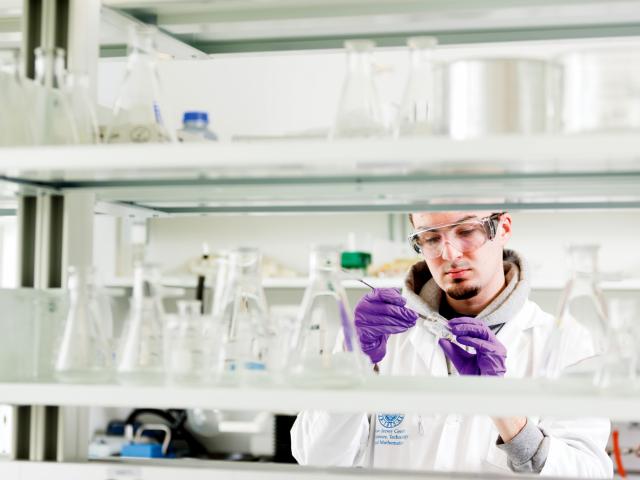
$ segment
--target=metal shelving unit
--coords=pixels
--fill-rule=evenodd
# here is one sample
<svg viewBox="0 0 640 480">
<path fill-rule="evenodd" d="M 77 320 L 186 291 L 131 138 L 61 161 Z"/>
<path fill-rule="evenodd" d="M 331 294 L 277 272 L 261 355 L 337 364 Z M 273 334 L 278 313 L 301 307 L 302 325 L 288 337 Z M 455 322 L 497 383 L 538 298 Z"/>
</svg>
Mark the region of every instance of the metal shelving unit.
<svg viewBox="0 0 640 480">
<path fill-rule="evenodd" d="M 467 209 L 640 209 L 640 138 L 635 134 L 595 134 L 578 136 L 500 137 L 464 141 L 436 138 L 413 140 L 384 139 L 360 141 L 286 140 L 208 145 L 143 145 L 0 149 L 0 193 L 3 199 L 17 194 L 22 246 L 20 257 L 22 287 L 59 287 L 66 264 L 90 262 L 92 217 L 96 205 L 108 214 L 152 216 L 230 212 L 282 212 L 393 211 Z M 81 434 L 87 406 L 211 407 L 295 412 L 304 408 L 420 411 L 428 402 L 431 412 L 500 415 L 531 413 L 564 416 L 595 416 L 605 414 L 620 420 L 637 420 L 639 392 L 630 388 L 604 393 L 585 383 L 552 384 L 534 380 L 471 378 L 372 378 L 360 387 L 348 390 L 303 390 L 282 386 L 258 388 L 126 387 L 114 385 L 65 385 L 45 383 L 0 383 L 0 402 L 30 407 L 28 462 L 0 462 L 0 478 L 105 479 L 175 478 L 188 472 L 189 478 L 263 478 L 353 478 L 361 471 L 330 471 L 268 466 L 239 466 L 185 463 L 136 464 L 72 463 L 86 458 Z M 640 35 L 640 12 L 636 2 L 620 0 L 493 0 L 480 4 L 474 0 L 225 0 L 221 1 L 131 0 L 103 0 L 103 18 L 108 17 L 117 30 L 121 22 L 144 21 L 158 24 L 164 31 L 164 43 L 184 57 L 203 57 L 210 53 L 339 47 L 345 38 L 367 35 L 382 46 L 401 45 L 410 34 L 436 34 L 441 44 Z M 71 38 L 71 57 L 99 49 L 96 31 L 93 39 Z M 74 3 L 97 15 L 99 0 Z M 49 19 L 45 9 L 40 24 L 61 26 L 61 19 Z M 396 478 L 397 472 L 365 472 L 367 476 Z M 111 55 L 123 54 L 117 42 L 101 53 Z M 34 42 L 33 27 L 23 41 Z M 54 456 L 44 447 L 55 443 Z M 15 15 L 5 24 L 16 27 Z M 29 0 L 24 4 L 33 7 L 39 2 Z"/>
</svg>

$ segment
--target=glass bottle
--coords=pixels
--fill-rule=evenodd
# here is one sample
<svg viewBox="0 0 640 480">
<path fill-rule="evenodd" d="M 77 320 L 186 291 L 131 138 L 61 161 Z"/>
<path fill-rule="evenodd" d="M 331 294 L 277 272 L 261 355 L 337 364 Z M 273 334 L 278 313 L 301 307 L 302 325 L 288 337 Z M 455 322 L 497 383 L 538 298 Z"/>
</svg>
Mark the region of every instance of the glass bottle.
<svg viewBox="0 0 640 480">
<path fill-rule="evenodd" d="M 310 273 L 309 284 L 304 295 L 291 348 L 289 366 L 289 377 L 291 382 L 300 386 L 317 387 L 343 387 L 356 384 L 363 380 L 364 363 L 345 291 L 341 284 L 339 274 L 339 248 L 330 246 L 317 246 L 312 249 L 310 259 Z"/>
<path fill-rule="evenodd" d="M 433 50 L 438 40 L 434 37 L 410 37 L 407 42 L 410 52 L 410 72 L 396 120 L 396 135 L 401 136 L 410 136 L 427 135 L 433 133 L 435 120 L 434 115 L 435 111 L 434 107 L 436 96 L 434 74 Z"/>
<path fill-rule="evenodd" d="M 216 306 L 217 323 L 222 327 L 221 362 L 218 367 L 220 371 L 220 378 L 223 383 L 251 383 L 255 381 L 266 380 L 266 376 L 270 373 L 269 357 L 277 352 L 270 351 L 274 335 L 269 322 L 268 309 L 261 278 L 261 254 L 256 248 L 241 248 L 231 252 L 228 259 L 228 270 L 222 291 Z"/>
<path fill-rule="evenodd" d="M 113 109 L 113 118 L 106 134 L 106 143 L 144 143 L 175 142 L 175 133 L 172 127 L 170 114 L 163 93 L 157 69 L 155 40 L 158 29 L 149 25 L 131 27 L 127 70 Z"/>
<path fill-rule="evenodd" d="M 197 300 L 183 300 L 177 302 L 178 314 L 170 317 L 167 324 L 165 340 L 165 368 L 168 382 L 175 384 L 197 385 L 206 383 L 210 375 L 211 361 L 210 357 L 211 347 L 211 339 L 207 328 L 206 319 L 201 313 L 201 302 Z"/>
<path fill-rule="evenodd" d="M 67 96 L 62 89 L 64 82 L 65 74 L 64 67 L 65 51 L 59 47 L 51 49 L 39 47 L 35 50 L 36 62 L 35 66 L 36 74 L 36 86 L 34 100 L 34 142 L 38 145 L 76 144 L 79 140 L 77 126 Z"/>
<path fill-rule="evenodd" d="M 138 263 L 134 269 L 134 282 L 128 317 L 123 330 L 118 351 L 117 377 L 120 382 L 136 384 L 153 383 L 159 383 L 163 380 L 164 372 L 164 311 L 162 303 L 160 277 L 158 267 L 154 265 Z"/>
<path fill-rule="evenodd" d="M 33 145 L 33 133 L 31 128 L 30 107 L 27 97 L 26 84 L 20 73 L 18 66 L 18 54 L 14 50 L 10 59 L 2 60 L 0 68 L 0 145 L 10 146 L 17 145 Z"/>
<path fill-rule="evenodd" d="M 556 319 L 556 327 L 547 346 L 546 361 L 543 368 L 545 377 L 555 379 L 567 376 L 587 378 L 596 381 L 607 349 L 608 327 L 608 319 L 607 306 L 602 293 L 598 285 L 599 275 L 597 264 L 598 245 L 573 245 L 568 247 L 568 254 L 571 264 L 571 274 L 562 295 Z"/>
<path fill-rule="evenodd" d="M 385 130 L 380 103 L 373 76 L 372 54 L 375 44 L 372 40 L 352 40 L 344 43 L 347 53 L 347 74 L 343 85 L 335 121 L 330 136 L 334 138 L 361 137 L 370 137 L 381 136 L 385 134 Z"/>
<path fill-rule="evenodd" d="M 99 143 L 100 139 L 96 112 L 94 103 L 91 98 L 89 86 L 89 75 L 83 72 L 76 72 L 68 71 L 65 77 L 64 92 L 67 97 L 71 111 L 76 121 L 78 137 L 78 142 L 82 144 L 94 144 Z"/>
<path fill-rule="evenodd" d="M 100 304 L 96 287 L 96 279 L 94 267 L 70 267 L 68 279 L 69 301 L 69 311 L 67 316 L 55 361 L 54 370 L 55 376 L 59 381 L 77 383 L 97 383 L 104 382 L 110 379 L 112 374 L 112 355 L 108 335 L 108 314 Z"/>
<path fill-rule="evenodd" d="M 209 129 L 209 117 L 208 112 L 202 111 L 188 111 L 183 113 L 183 127 L 177 133 L 177 137 L 180 142 L 189 143 L 207 142 L 212 141 L 217 141 L 218 139 L 217 135 Z"/>
<path fill-rule="evenodd" d="M 606 350 L 601 368 L 596 378 L 596 384 L 602 388 L 613 389 L 629 389 L 637 386 L 638 353 L 638 343 L 640 336 L 637 328 L 638 314 L 637 304 L 634 300 L 617 298 L 609 301 L 609 319 L 606 340 Z"/>
</svg>

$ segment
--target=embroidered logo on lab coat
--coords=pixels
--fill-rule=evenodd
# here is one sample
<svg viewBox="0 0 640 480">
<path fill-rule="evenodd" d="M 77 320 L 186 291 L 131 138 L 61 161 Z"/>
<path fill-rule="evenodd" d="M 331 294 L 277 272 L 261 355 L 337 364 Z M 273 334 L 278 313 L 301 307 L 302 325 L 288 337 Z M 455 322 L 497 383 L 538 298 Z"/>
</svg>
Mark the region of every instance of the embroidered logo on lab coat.
<svg viewBox="0 0 640 480">
<path fill-rule="evenodd" d="M 383 414 L 378 416 L 378 420 L 381 425 L 385 428 L 394 428 L 400 425 L 404 419 L 405 416 L 402 414 Z"/>
</svg>

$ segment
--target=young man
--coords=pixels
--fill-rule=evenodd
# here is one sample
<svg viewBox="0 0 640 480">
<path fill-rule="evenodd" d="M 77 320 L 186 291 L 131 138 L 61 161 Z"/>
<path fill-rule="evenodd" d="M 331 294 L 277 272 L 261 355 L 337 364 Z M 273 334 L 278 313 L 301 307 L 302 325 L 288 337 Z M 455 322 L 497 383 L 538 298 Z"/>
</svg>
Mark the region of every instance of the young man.
<svg viewBox="0 0 640 480">
<path fill-rule="evenodd" d="M 355 311 L 355 321 L 362 348 L 381 374 L 438 376 L 455 375 L 476 375 L 518 377 L 534 376 L 544 364 L 544 352 L 555 320 L 529 299 L 529 272 L 523 259 L 515 252 L 504 248 L 512 234 L 512 218 L 507 212 L 423 212 L 410 215 L 413 224 L 412 245 L 425 259 L 412 267 L 406 279 L 402 295 L 392 289 L 377 289 L 360 300 Z M 605 451 L 610 429 L 609 420 L 596 418 L 563 420 L 552 418 L 524 417 L 489 418 L 485 416 L 433 415 L 426 404 L 423 414 L 375 414 L 377 440 L 373 450 L 373 467 L 403 469 L 541 473 L 545 475 L 580 477 L 612 477 L 612 463 Z M 308 410 L 299 415 L 291 431 L 293 456 L 302 464 L 333 466 L 368 465 L 370 426 L 366 414 L 334 414 Z M 445 318 L 459 345 L 438 337 L 415 315 L 414 310 Z M 574 360 L 587 357 L 577 344 L 567 357 Z M 395 434 L 392 441 L 380 441 L 391 426 Z M 469 392 L 469 401 L 473 403 L 473 392 Z"/>
</svg>

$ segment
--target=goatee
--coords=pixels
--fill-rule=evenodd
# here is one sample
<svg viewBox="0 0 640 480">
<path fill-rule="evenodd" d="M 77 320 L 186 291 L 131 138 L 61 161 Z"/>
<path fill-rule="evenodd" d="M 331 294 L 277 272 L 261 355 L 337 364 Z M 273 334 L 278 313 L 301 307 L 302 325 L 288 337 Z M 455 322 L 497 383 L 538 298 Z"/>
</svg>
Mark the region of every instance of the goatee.
<svg viewBox="0 0 640 480">
<path fill-rule="evenodd" d="M 451 298 L 457 300 L 466 300 L 474 297 L 479 294 L 480 288 L 476 286 L 455 285 L 447 290 L 447 295 Z"/>
</svg>

